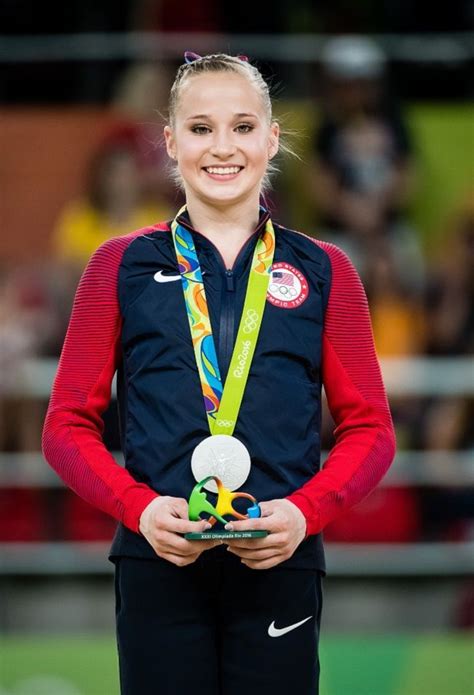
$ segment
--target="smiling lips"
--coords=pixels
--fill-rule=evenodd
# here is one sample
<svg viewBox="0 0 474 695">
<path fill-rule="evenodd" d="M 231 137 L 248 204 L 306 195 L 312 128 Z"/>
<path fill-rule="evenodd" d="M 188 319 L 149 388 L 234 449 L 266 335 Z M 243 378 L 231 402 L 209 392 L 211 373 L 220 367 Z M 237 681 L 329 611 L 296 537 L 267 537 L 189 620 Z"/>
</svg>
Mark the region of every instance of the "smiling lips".
<svg viewBox="0 0 474 695">
<path fill-rule="evenodd" d="M 230 180 L 235 178 L 240 172 L 244 167 L 235 165 L 231 166 L 215 166 L 203 167 L 204 171 L 212 178 L 215 180 Z"/>
</svg>

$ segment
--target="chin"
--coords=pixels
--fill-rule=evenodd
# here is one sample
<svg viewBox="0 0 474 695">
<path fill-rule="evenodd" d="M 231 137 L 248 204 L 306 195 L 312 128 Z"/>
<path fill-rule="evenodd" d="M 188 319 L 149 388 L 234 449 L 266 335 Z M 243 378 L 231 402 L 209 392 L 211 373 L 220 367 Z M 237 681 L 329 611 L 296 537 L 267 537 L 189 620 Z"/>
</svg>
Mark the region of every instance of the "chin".
<svg viewBox="0 0 474 695">
<path fill-rule="evenodd" d="M 252 197 L 253 193 L 252 191 L 232 191 L 204 191 L 202 197 L 212 204 L 218 206 L 220 205 L 236 203 L 246 199 Z"/>
</svg>

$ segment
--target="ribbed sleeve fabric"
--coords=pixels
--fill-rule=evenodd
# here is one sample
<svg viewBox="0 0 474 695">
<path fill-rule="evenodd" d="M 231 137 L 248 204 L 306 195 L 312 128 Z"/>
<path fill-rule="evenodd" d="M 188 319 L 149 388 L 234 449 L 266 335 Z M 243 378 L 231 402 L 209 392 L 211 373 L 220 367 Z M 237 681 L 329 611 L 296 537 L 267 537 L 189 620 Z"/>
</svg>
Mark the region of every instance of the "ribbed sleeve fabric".
<svg viewBox="0 0 474 695">
<path fill-rule="evenodd" d="M 54 382 L 42 434 L 42 448 L 45 459 L 71 489 L 91 504 L 116 518 L 133 531 L 138 532 L 139 518 L 144 509 L 158 494 L 146 485 L 138 482 L 122 467 L 118 464 L 104 445 L 102 437 L 104 425 L 101 415 L 110 403 L 112 380 L 120 359 L 121 316 L 118 303 L 117 288 L 118 269 L 124 252 L 131 241 L 147 230 L 139 230 L 131 234 L 108 240 L 94 253 L 83 273 L 76 292 L 73 307 Z"/>
<path fill-rule="evenodd" d="M 394 428 L 376 354 L 366 294 L 357 272 L 346 254 L 335 245 L 308 237 L 328 254 L 332 271 L 331 285 L 323 332 L 322 359 L 322 379 L 330 411 L 336 425 L 334 432 L 336 442 L 321 470 L 287 498 L 299 507 L 307 520 L 307 535 L 318 533 L 330 522 L 361 500 L 376 486 L 386 472 L 394 458 L 396 446 Z"/>
</svg>

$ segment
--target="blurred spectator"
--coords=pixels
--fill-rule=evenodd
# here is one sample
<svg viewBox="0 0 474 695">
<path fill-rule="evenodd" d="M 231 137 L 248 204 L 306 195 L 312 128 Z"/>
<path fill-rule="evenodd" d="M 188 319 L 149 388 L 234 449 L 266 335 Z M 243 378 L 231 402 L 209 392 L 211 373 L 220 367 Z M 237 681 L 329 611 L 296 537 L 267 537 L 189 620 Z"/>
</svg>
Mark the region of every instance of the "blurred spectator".
<svg viewBox="0 0 474 695">
<path fill-rule="evenodd" d="M 0 450 L 36 451 L 40 449 L 41 433 L 46 404 L 25 394 L 29 384 L 25 368 L 25 361 L 39 355 L 48 343 L 57 329 L 57 321 L 41 274 L 31 267 L 24 266 L 9 272 L 5 271 L 0 279 Z"/>
<path fill-rule="evenodd" d="M 434 356 L 451 356 L 472 355 L 474 351 L 474 198 L 468 197 L 461 204 L 440 239 L 439 249 L 429 271 L 425 296 L 426 333 L 424 353 Z M 423 405 L 418 431 L 420 448 L 449 450 L 474 446 L 474 432 L 472 428 L 472 403 L 461 397 L 431 399 Z"/>
<path fill-rule="evenodd" d="M 63 288 L 67 293 L 67 302 L 60 303 L 60 295 L 57 296 L 59 313 L 64 322 L 54 346 L 60 351 L 61 339 L 65 334 L 69 320 L 74 292 L 83 269 L 93 252 L 109 238 L 129 233 L 137 229 L 155 224 L 171 216 L 169 205 L 151 194 L 144 183 L 143 172 L 150 170 L 150 163 L 143 149 L 142 132 L 133 124 L 125 123 L 112 131 L 104 141 L 90 164 L 85 196 L 69 204 L 62 212 L 53 235 L 53 247 L 57 261 L 56 284 L 59 291 Z M 118 430 L 117 405 L 114 400 L 103 416 L 105 427 L 104 440 L 111 450 L 120 449 L 120 435 Z M 67 312 L 61 311 L 67 303 Z M 72 282 L 64 281 L 68 275 Z"/>
<path fill-rule="evenodd" d="M 437 259 L 428 277 L 426 296 L 426 312 L 429 329 L 426 341 L 426 353 L 432 355 L 474 354 L 474 194 L 462 204 L 442 236 Z"/>
<path fill-rule="evenodd" d="M 166 119 L 167 101 L 173 78 L 166 63 L 139 63 L 128 68 L 117 83 L 111 105 L 114 112 L 129 122 L 128 129 L 133 130 L 139 157 L 143 197 L 164 210 L 163 218 L 171 217 L 175 210 L 181 206 L 180 196 L 169 174 L 169 161 L 164 142 L 163 129 Z"/>
<path fill-rule="evenodd" d="M 471 539 L 474 535 L 474 487 L 467 485 L 462 472 L 452 465 L 449 454 L 431 462 L 433 478 L 443 481 L 438 485 L 434 484 L 421 489 L 420 493 L 424 540 L 452 540 Z M 434 399 L 425 405 L 421 423 L 421 445 L 424 450 L 448 452 L 462 449 L 474 451 L 474 432 L 472 428 L 474 413 L 474 400 L 460 397 Z"/>
<path fill-rule="evenodd" d="M 98 151 L 90 165 L 84 198 L 72 202 L 62 211 L 53 234 L 53 250 L 58 260 L 67 262 L 82 269 L 91 255 L 100 244 L 112 237 L 128 233 L 134 230 L 161 221 L 168 212 L 167 207 L 160 207 L 159 202 L 153 203 L 144 199 L 141 178 L 139 150 L 136 141 L 136 130 L 132 127 L 124 127 L 111 134 Z"/>
<path fill-rule="evenodd" d="M 365 286 L 368 298 L 376 349 L 379 357 L 405 357 L 416 356 L 423 352 L 425 339 L 426 323 L 423 308 L 422 297 L 402 284 L 393 256 L 393 250 L 385 236 L 374 240 L 366 265 Z M 413 443 L 413 430 L 418 425 L 419 407 L 417 399 L 412 396 L 392 396 L 390 400 L 396 431 L 398 450 L 410 449 Z"/>
<path fill-rule="evenodd" d="M 414 293 L 409 291 L 402 283 L 395 264 L 392 247 L 387 243 L 387 239 L 383 237 L 374 241 L 369 258 L 367 259 L 365 285 L 369 303 L 376 348 L 379 356 L 406 356 L 418 354 L 423 351 L 426 331 L 422 300 Z"/>
<path fill-rule="evenodd" d="M 474 349 L 474 201 L 469 197 L 461 205 L 442 236 L 438 255 L 429 276 L 426 295 L 427 331 L 425 353 L 435 356 L 473 355 Z M 474 489 L 461 484 L 457 473 L 447 458 L 437 462 L 433 473 L 443 476 L 450 483 L 441 487 L 434 486 L 423 490 L 422 503 L 425 536 L 429 539 L 441 535 L 446 539 L 456 540 L 474 534 Z M 474 450 L 474 431 L 472 425 L 474 417 L 474 399 L 460 396 L 431 399 L 423 404 L 418 426 L 420 448 L 429 451 Z"/>
<path fill-rule="evenodd" d="M 377 237 L 373 242 L 367 263 L 365 285 L 367 291 L 376 348 L 379 357 L 406 356 L 419 353 L 423 349 L 424 337 L 424 320 L 421 301 L 401 284 L 394 262 L 392 249 L 385 237 Z M 380 485 L 362 502 L 325 528 L 325 539 L 333 542 L 372 543 L 406 543 L 416 541 L 420 530 L 420 509 L 416 490 L 408 485 L 388 486 Z M 411 433 L 418 411 L 413 405 L 413 398 L 392 398 L 390 404 L 395 423 L 398 450 L 409 449 L 411 444 Z M 322 433 L 324 448 L 330 448 L 334 443 L 328 435 L 327 423 Z M 328 417 L 327 403 L 325 399 L 323 421 Z M 334 430 L 335 424 L 330 416 L 330 429 Z"/>
<path fill-rule="evenodd" d="M 461 449 L 471 449 L 474 445 L 474 432 L 472 428 L 473 416 L 473 400 L 459 396 L 455 396 L 434 400 L 425 408 L 422 432 L 422 445 L 425 450 L 432 450 L 455 451 Z M 452 476 L 452 482 L 456 483 L 456 476 Z"/>
<path fill-rule="evenodd" d="M 322 235 L 345 250 L 351 258 L 365 282 L 366 266 L 374 240 L 384 236 L 389 242 L 396 271 L 403 286 L 419 292 L 423 287 L 424 263 L 418 236 L 403 217 L 414 191 L 413 146 L 404 120 L 392 100 L 388 97 L 385 79 L 385 58 L 379 47 L 368 38 L 351 36 L 330 39 L 323 50 L 322 61 L 324 86 L 321 108 L 322 113 L 314 144 L 314 165 L 310 174 L 311 193 L 320 212 Z"/>
</svg>

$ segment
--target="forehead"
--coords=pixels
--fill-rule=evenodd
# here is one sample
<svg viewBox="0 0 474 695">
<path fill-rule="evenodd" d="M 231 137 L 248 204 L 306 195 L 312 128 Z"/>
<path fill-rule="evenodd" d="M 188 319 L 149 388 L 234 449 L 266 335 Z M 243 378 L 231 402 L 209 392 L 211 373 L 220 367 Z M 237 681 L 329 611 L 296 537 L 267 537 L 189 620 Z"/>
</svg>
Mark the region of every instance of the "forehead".
<svg viewBox="0 0 474 695">
<path fill-rule="evenodd" d="M 186 81 L 180 91 L 177 107 L 179 119 L 185 119 L 195 114 L 222 115 L 238 113 L 254 113 L 260 117 L 264 117 L 265 111 L 260 93 L 250 80 L 245 77 L 233 72 L 219 72 L 202 74 L 193 76 Z"/>
</svg>

